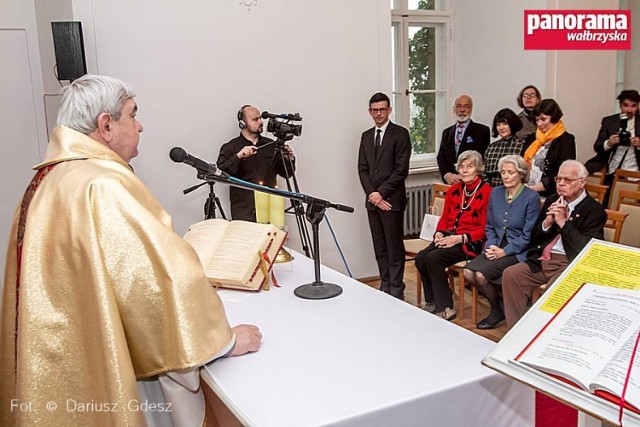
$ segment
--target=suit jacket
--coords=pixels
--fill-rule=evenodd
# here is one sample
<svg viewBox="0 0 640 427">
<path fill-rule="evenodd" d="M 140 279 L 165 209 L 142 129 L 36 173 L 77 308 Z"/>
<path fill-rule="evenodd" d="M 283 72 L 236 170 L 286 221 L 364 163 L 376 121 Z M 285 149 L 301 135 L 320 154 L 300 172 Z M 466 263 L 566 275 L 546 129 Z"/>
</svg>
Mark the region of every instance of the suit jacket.
<svg viewBox="0 0 640 427">
<path fill-rule="evenodd" d="M 620 128 L 620 118 L 619 113 L 602 118 L 601 127 L 593 147 L 596 153 L 596 156 L 588 160 L 586 165 L 590 173 L 598 171 L 605 167 L 608 169 L 609 163 L 614 153 L 621 146 L 617 145 L 606 150 L 604 148 L 604 142 L 608 140 L 610 136 L 618 133 Z M 635 119 L 635 136 L 640 137 L 640 114 L 636 114 Z M 634 149 L 637 163 L 640 167 L 640 150 Z"/>
<path fill-rule="evenodd" d="M 585 198 L 575 207 L 562 229 L 555 223 L 546 233 L 541 227 L 546 217 L 546 213 L 551 204 L 560 197 L 555 194 L 546 199 L 537 222 L 531 234 L 532 247 L 527 256 L 527 263 L 530 267 L 532 272 L 539 272 L 542 268 L 538 259 L 547 245 L 560 233 L 562 241 L 567 256 L 571 262 L 593 237 L 604 241 L 604 226 L 607 219 L 607 215 L 602 205 L 587 194 Z"/>
<path fill-rule="evenodd" d="M 457 123 L 447 128 L 443 131 L 437 159 L 439 170 L 444 182 L 444 176 L 448 173 L 452 173 L 457 174 L 455 166 L 460 153 L 469 150 L 474 150 L 478 152 L 483 156 L 490 141 L 490 128 L 484 125 L 470 120 L 468 125 L 465 129 L 457 156 L 455 150 L 455 135 Z"/>
<path fill-rule="evenodd" d="M 361 184 L 367 197 L 373 192 L 379 192 L 385 200 L 392 204 L 392 211 L 404 211 L 406 204 L 406 198 L 405 181 L 408 175 L 410 157 L 412 151 L 409 132 L 403 127 L 390 122 L 384 134 L 381 147 L 376 157 L 374 143 L 374 136 L 375 126 L 362 134 L 359 151 L 358 164 L 358 171 Z M 366 208 L 370 210 L 376 210 L 375 206 L 367 201 Z"/>
</svg>

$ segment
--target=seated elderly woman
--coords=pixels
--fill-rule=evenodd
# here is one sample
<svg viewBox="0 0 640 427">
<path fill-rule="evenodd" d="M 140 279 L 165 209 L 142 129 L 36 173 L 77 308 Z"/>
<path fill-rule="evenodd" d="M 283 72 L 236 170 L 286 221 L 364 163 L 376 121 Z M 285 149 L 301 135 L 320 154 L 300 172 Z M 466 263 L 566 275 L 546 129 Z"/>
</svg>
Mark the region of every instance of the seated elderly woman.
<svg viewBox="0 0 640 427">
<path fill-rule="evenodd" d="M 532 111 L 537 124 L 537 129 L 535 133 L 530 135 L 525 142 L 525 151 L 523 156 L 530 168 L 530 176 L 528 186 L 538 192 L 541 196 L 546 197 L 556 192 L 555 179 L 561 164 L 566 160 L 576 159 L 576 146 L 575 137 L 566 130 L 562 121 L 563 111 L 554 99 L 545 99 Z"/>
<path fill-rule="evenodd" d="M 523 158 L 517 155 L 508 155 L 499 160 L 499 168 L 504 185 L 492 189 L 487 212 L 486 233 L 487 238 L 484 253 L 472 260 L 463 271 L 466 282 L 477 288 L 489 301 L 491 308 L 490 314 L 476 325 L 478 329 L 492 329 L 505 318 L 498 289 L 501 284 L 502 272 L 508 267 L 526 259 L 526 254 L 529 247 L 531 233 L 540 213 L 540 198 L 537 192 L 525 186 L 528 179 L 529 169 Z"/>
<path fill-rule="evenodd" d="M 483 168 L 482 156 L 477 151 L 469 150 L 460 154 L 456 165 L 461 181 L 451 186 L 446 193 L 443 211 L 436 228 L 433 242 L 428 247 L 417 254 L 415 264 L 422 278 L 427 306 L 434 305 L 435 314 L 447 320 L 456 319 L 457 313 L 453 306 L 453 298 L 448 282 L 446 268 L 461 261 L 474 257 L 481 252 L 485 236 L 485 225 L 486 211 L 491 187 L 479 178 Z"/>
</svg>

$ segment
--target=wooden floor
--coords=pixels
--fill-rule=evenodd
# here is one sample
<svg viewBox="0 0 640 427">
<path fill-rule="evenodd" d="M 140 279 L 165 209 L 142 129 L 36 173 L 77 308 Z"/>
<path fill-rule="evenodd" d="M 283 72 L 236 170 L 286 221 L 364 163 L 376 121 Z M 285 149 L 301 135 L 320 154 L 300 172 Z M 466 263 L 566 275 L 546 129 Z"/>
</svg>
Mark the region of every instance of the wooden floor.
<svg viewBox="0 0 640 427">
<path fill-rule="evenodd" d="M 495 342 L 499 341 L 505 334 L 507 330 L 505 322 L 500 323 L 497 328 L 490 330 L 478 330 L 471 320 L 471 291 L 465 288 L 465 320 L 456 319 L 452 322 L 473 332 L 483 336 Z M 407 262 L 404 277 L 404 281 L 406 286 L 405 293 L 405 302 L 409 304 L 416 305 L 416 270 L 415 265 L 411 262 Z M 486 317 L 489 313 L 488 302 L 482 296 L 479 297 L 478 312 L 478 321 Z M 363 282 L 375 288 L 379 288 L 379 280 L 366 280 Z M 424 308 L 424 296 L 420 306 Z M 457 303 L 457 297 L 454 295 L 454 302 Z M 431 315 L 426 310 L 424 315 Z"/>
</svg>

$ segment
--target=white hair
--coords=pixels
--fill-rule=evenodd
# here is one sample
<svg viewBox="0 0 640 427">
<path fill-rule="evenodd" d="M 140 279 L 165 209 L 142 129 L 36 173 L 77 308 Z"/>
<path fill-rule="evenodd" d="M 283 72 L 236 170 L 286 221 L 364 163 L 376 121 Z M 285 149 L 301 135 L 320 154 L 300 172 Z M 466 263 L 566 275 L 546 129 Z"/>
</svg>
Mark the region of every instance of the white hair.
<svg viewBox="0 0 640 427">
<path fill-rule="evenodd" d="M 576 160 L 565 160 L 560 166 L 559 170 L 566 167 L 570 167 L 577 168 L 579 172 L 578 173 L 578 178 L 583 179 L 583 178 L 587 178 L 589 174 L 587 169 L 584 165 L 584 164 Z"/>
<path fill-rule="evenodd" d="M 502 167 L 505 163 L 509 163 L 513 164 L 516 170 L 521 176 L 521 182 L 528 183 L 530 173 L 529 168 L 525 160 L 521 156 L 517 155 L 507 155 L 499 159 L 498 166 L 498 170 L 501 171 Z"/>
<path fill-rule="evenodd" d="M 96 130 L 98 116 L 102 113 L 108 113 L 115 121 L 120 118 L 125 101 L 135 96 L 130 86 L 119 79 L 107 76 L 86 74 L 61 90 L 62 98 L 56 124 L 68 127 L 84 134 L 88 134 Z"/>
</svg>

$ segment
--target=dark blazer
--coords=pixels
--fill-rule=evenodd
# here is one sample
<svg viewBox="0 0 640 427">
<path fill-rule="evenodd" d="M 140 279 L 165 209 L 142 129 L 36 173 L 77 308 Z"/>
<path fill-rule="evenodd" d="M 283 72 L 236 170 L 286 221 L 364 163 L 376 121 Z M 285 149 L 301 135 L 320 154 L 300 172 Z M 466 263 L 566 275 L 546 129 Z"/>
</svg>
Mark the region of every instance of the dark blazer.
<svg viewBox="0 0 640 427">
<path fill-rule="evenodd" d="M 609 163 L 615 152 L 621 145 L 617 145 L 606 150 L 604 148 L 604 142 L 608 140 L 613 135 L 619 133 L 621 121 L 619 113 L 602 118 L 601 127 L 593 147 L 596 154 L 596 156 L 588 160 L 586 166 L 591 174 L 606 167 L 608 172 Z M 635 136 L 640 137 L 640 114 L 636 114 L 635 119 Z M 634 151 L 638 165 L 640 166 L 640 150 L 636 149 Z"/>
<path fill-rule="evenodd" d="M 555 194 L 546 199 L 537 222 L 532 232 L 531 238 L 532 246 L 527 255 L 527 262 L 532 272 L 539 272 L 542 268 L 538 259 L 547 245 L 560 233 L 563 245 L 568 258 L 571 262 L 593 237 L 604 241 L 604 226 L 607 219 L 607 215 L 602 205 L 587 194 L 585 198 L 576 206 L 561 230 L 556 223 L 546 232 L 541 227 L 546 217 L 546 213 L 551 204 L 560 197 Z"/>
<path fill-rule="evenodd" d="M 384 134 L 381 147 L 376 158 L 374 143 L 374 127 L 364 132 L 361 138 L 358 160 L 358 171 L 361 184 L 365 192 L 366 197 L 373 192 L 379 192 L 385 200 L 392 204 L 392 211 L 404 211 L 406 204 L 406 198 L 405 181 L 408 175 L 410 156 L 412 151 L 409 132 L 403 127 L 390 122 Z M 376 210 L 375 206 L 367 201 L 366 208 L 370 210 Z"/>
<path fill-rule="evenodd" d="M 468 150 L 474 150 L 478 152 L 483 156 L 490 142 L 490 128 L 484 125 L 470 120 L 468 125 L 465 129 L 458 155 L 455 152 L 455 135 L 457 123 L 447 128 L 443 131 L 437 158 L 438 165 L 443 181 L 446 174 L 449 173 L 457 174 L 455 167 L 459 154 Z"/>
<path fill-rule="evenodd" d="M 543 175 L 541 181 L 544 186 L 545 190 L 539 193 L 541 196 L 546 197 L 556 193 L 556 186 L 555 179 L 558 173 L 561 164 L 566 160 L 576 160 L 576 147 L 575 138 L 572 134 L 565 132 L 550 143 L 549 149 L 545 161 L 544 168 L 542 168 Z M 523 149 L 523 156 L 527 149 L 536 139 L 536 134 L 532 133 L 526 140 Z"/>
</svg>

